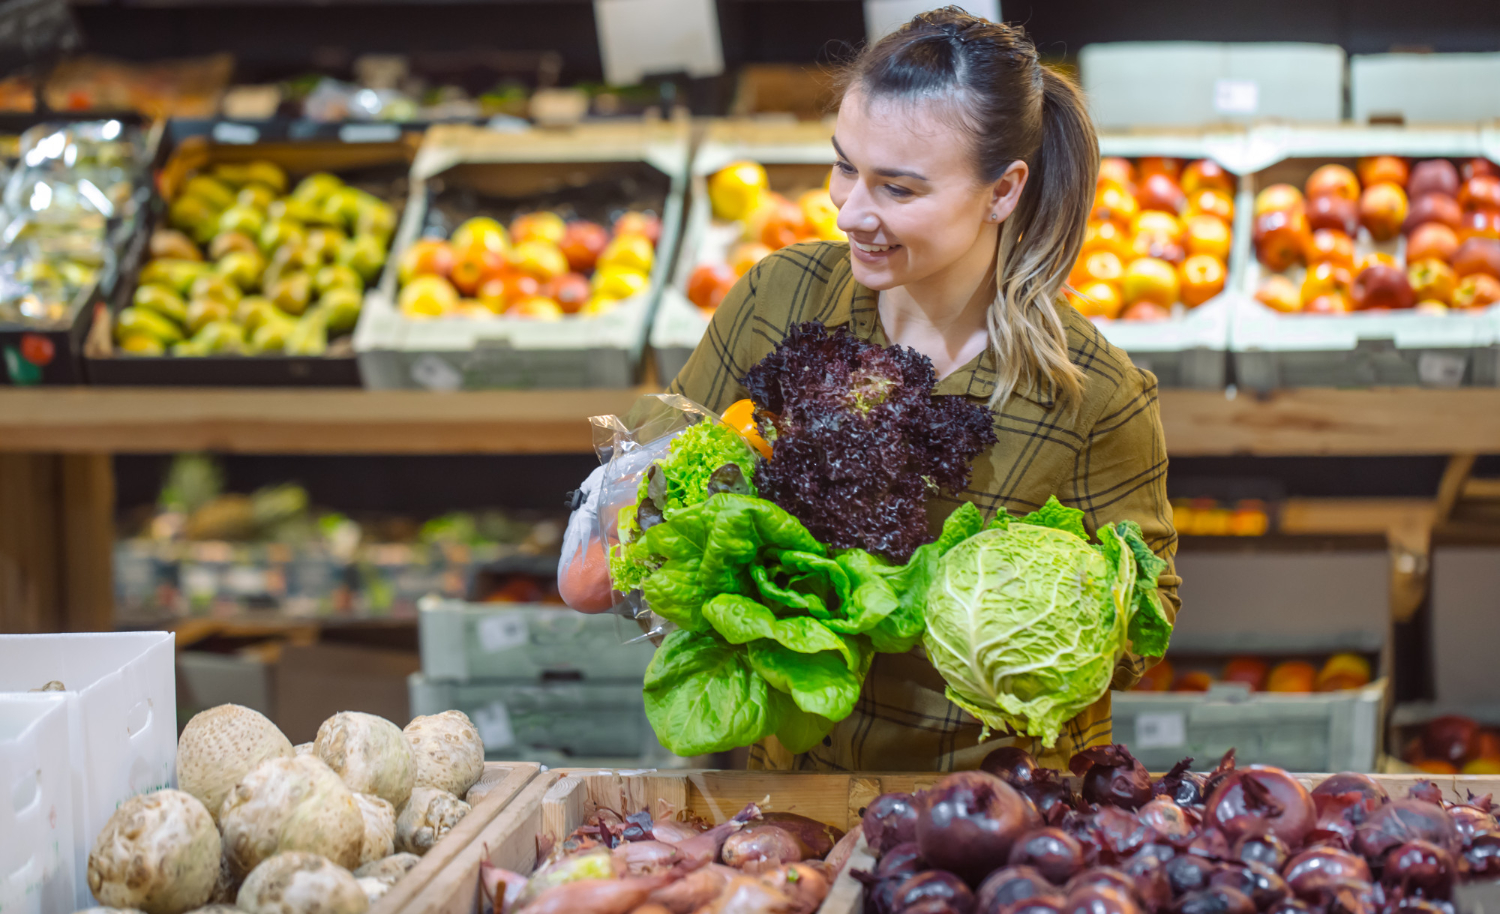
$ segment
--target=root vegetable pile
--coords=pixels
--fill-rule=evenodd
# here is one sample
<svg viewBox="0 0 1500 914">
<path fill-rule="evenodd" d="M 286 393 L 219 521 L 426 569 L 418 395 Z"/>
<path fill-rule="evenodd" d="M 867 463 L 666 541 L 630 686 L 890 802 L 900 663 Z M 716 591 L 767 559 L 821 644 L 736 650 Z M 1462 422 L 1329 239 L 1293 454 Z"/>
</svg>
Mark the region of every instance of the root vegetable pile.
<svg viewBox="0 0 1500 914">
<path fill-rule="evenodd" d="M 725 823 L 710 828 L 699 820 L 655 819 L 646 810 L 625 816 L 611 809 L 599 808 L 577 829 L 553 846 L 530 877 L 482 863 L 480 876 L 486 914 L 744 914 L 811 914 L 820 907 L 857 841 L 859 830 L 847 833 L 807 817 L 787 812 L 763 812 L 753 803 Z"/>
<path fill-rule="evenodd" d="M 1417 782 L 1407 797 L 1393 798 L 1367 774 L 1332 775 L 1310 791 L 1284 770 L 1267 766 L 1235 767 L 1232 750 L 1209 775 L 1190 773 L 1188 759 L 1154 781 L 1122 745 L 1085 750 L 1069 764 L 1082 783 L 1077 794 L 1060 773 L 1039 767 L 1028 754 L 1016 748 L 999 749 L 983 762 L 981 771 L 953 773 L 919 795 L 885 794 L 867 806 L 861 826 L 878 865 L 852 874 L 866 885 L 865 914 L 1360 914 L 1454 914 L 1450 896 L 1457 881 L 1500 877 L 1500 828 L 1490 810 L 1490 796 L 1449 803 L 1432 782 Z"/>
<path fill-rule="evenodd" d="M 251 709 L 227 704 L 197 714 L 184 729 L 178 746 L 179 790 L 165 789 L 132 798 L 118 808 L 98 836 L 88 862 L 89 887 L 104 908 L 156 914 L 233 914 L 361 914 L 396 883 L 471 810 L 462 798 L 483 775 L 483 742 L 468 716 L 456 711 L 416 719 L 404 730 L 374 715 L 345 711 L 324 722 L 314 743 L 294 747 L 272 722 Z"/>
</svg>

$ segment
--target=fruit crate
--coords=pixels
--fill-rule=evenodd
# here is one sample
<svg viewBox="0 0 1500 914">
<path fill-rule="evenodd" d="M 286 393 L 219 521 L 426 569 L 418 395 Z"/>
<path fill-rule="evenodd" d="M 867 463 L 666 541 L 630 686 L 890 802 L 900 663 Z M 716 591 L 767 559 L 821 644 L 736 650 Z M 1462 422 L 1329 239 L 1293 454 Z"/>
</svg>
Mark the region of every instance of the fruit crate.
<svg viewBox="0 0 1500 914">
<path fill-rule="evenodd" d="M 413 168 L 412 196 L 385 271 L 354 337 L 366 387 L 439 389 L 627 387 L 636 383 L 652 317 L 677 248 L 689 157 L 689 135 L 686 123 L 586 125 L 559 131 L 538 129 L 511 134 L 467 126 L 433 127 Z M 430 231 L 442 230 L 456 216 L 493 216 L 506 223 L 513 214 L 564 206 L 583 216 L 607 215 L 624 204 L 655 211 L 662 221 L 647 289 L 599 316 L 541 320 L 509 316 L 408 318 L 397 309 L 399 264 L 405 251 Z"/>
<path fill-rule="evenodd" d="M 1099 318 L 1094 321 L 1107 341 L 1126 352 L 1137 367 L 1153 373 L 1162 387 L 1222 389 L 1227 381 L 1229 325 L 1236 277 L 1245 267 L 1239 239 L 1248 232 L 1249 223 L 1244 217 L 1243 195 L 1246 146 L 1246 134 L 1240 131 L 1212 132 L 1182 132 L 1159 134 L 1101 134 L 1100 139 L 1101 155 L 1136 160 L 1148 156 L 1164 156 L 1186 160 L 1209 159 L 1221 165 L 1236 181 L 1235 213 L 1231 223 L 1232 236 L 1224 290 L 1196 307 L 1188 308 L 1179 302 L 1172 307 L 1169 320 L 1151 321 Z"/>
<path fill-rule="evenodd" d="M 539 860 L 538 845 L 563 839 L 600 807 L 630 813 L 646 809 L 655 816 L 684 810 L 713 823 L 723 823 L 750 802 L 767 804 L 773 810 L 794 812 L 846 831 L 858 824 L 866 806 L 884 792 L 916 792 L 931 787 L 943 774 L 832 773 L 693 770 L 666 772 L 586 769 L 574 768 L 542 772 L 463 849 L 449 859 L 445 868 L 422 887 L 422 914 L 462 914 L 484 908 L 479 879 L 481 861 L 522 875 L 531 873 Z M 872 870 L 876 862 L 861 839 L 818 911 L 822 914 L 857 914 L 865 908 L 864 888 L 851 873 Z M 1500 789 L 1500 778 L 1470 776 L 1435 779 L 1447 799 L 1460 801 Z M 1372 776 L 1394 796 L 1403 796 L 1422 777 L 1401 774 Z M 1297 774 L 1304 786 L 1313 787 L 1324 779 L 1325 774 Z"/>
<path fill-rule="evenodd" d="M 348 142 L 328 138 L 305 140 L 275 138 L 264 141 L 256 128 L 222 122 L 172 122 L 158 154 L 157 195 L 152 201 L 154 212 L 143 222 L 122 258 L 121 279 L 112 295 L 103 297 L 95 307 L 114 315 L 131 304 L 141 270 L 148 263 L 150 235 L 159 226 L 166 226 L 166 199 L 174 196 L 194 171 L 218 164 L 242 164 L 257 160 L 270 161 L 285 170 L 291 182 L 314 172 L 331 172 L 359 189 L 369 191 L 399 209 L 406 197 L 407 175 L 421 139 L 417 133 L 401 133 L 391 140 L 389 132 L 368 135 L 368 142 Z M 107 322 L 97 321 L 85 350 L 85 371 L 90 383 L 104 385 L 161 386 L 360 386 L 359 368 L 350 342 L 336 341 L 324 356 L 269 354 L 260 355 L 156 356 L 126 355 L 116 351 Z M 364 319 L 372 289 L 366 288 L 360 321 Z"/>
<path fill-rule="evenodd" d="M 1258 390 L 1293 387 L 1427 386 L 1431 387 L 1494 386 L 1500 379 L 1500 307 L 1433 314 L 1412 309 L 1331 314 L 1282 314 L 1256 299 L 1257 290 L 1272 272 L 1256 257 L 1249 229 L 1237 241 L 1243 255 L 1229 334 L 1237 384 Z M 1339 129 L 1261 128 L 1255 136 L 1258 146 L 1278 150 L 1274 159 L 1248 176 L 1241 209 L 1251 210 L 1254 194 L 1275 183 L 1289 183 L 1299 189 L 1321 164 L 1341 164 L 1353 169 L 1361 156 L 1400 155 L 1414 161 L 1435 158 L 1459 159 L 1495 154 L 1478 129 L 1405 129 L 1390 127 L 1355 127 Z M 1405 236 L 1377 243 L 1362 226 L 1355 241 L 1356 258 L 1379 252 L 1390 256 L 1405 270 Z M 1300 289 L 1307 268 L 1295 264 L 1282 274 Z"/>
<path fill-rule="evenodd" d="M 161 124 L 147 129 L 144 118 L 135 113 L 97 114 L 50 112 L 46 114 L 0 114 L 0 136 L 17 137 L 42 125 L 86 128 L 91 124 L 116 123 L 122 127 L 120 142 L 131 142 L 138 157 L 134 166 L 133 191 L 124 206 L 106 221 L 99 251 L 102 261 L 95 279 L 72 295 L 65 320 L 39 327 L 27 322 L 10 322 L 0 315 L 0 385 L 20 386 L 78 384 L 84 380 L 82 357 L 86 339 L 93 317 L 91 302 L 112 290 L 120 274 L 120 252 L 135 235 L 150 198 L 150 165 L 164 132 Z M 7 177 L 7 164 L 0 153 L 0 192 L 12 181 L 17 185 L 12 193 L 19 199 L 25 192 L 19 166 Z M 5 264 L 0 262 L 0 294 L 8 294 Z M 9 243 L 0 244 L 0 255 L 5 254 Z"/>
<path fill-rule="evenodd" d="M 1397 705 L 1391 713 L 1389 742 L 1392 770 L 1419 771 L 1434 775 L 1452 775 L 1455 769 L 1462 772 L 1467 764 L 1478 761 L 1469 772 L 1476 775 L 1500 771 L 1500 739 L 1495 738 L 1500 731 L 1500 703 L 1439 702 L 1410 702 Z M 1465 720 L 1432 733 L 1433 740 L 1426 740 L 1428 725 L 1440 718 L 1461 718 Z M 1468 751 L 1456 759 L 1441 759 L 1444 745 L 1467 745 Z M 1450 762 L 1451 770 L 1440 766 L 1422 768 L 1423 759 Z"/>
<path fill-rule="evenodd" d="M 488 758 L 521 758 L 553 764 L 579 764 L 578 759 L 630 759 L 632 765 L 661 765 L 673 758 L 658 743 L 646 718 L 640 677 L 616 680 L 596 679 L 486 680 L 447 681 L 431 679 L 419 672 L 407 679 L 411 711 L 414 716 L 458 709 L 468 715 L 480 731 Z"/>
<path fill-rule="evenodd" d="M 429 680 L 462 681 L 480 679 L 530 680 L 539 682 L 549 678 L 626 680 L 642 678 L 655 650 L 634 623 L 614 614 L 585 615 L 557 605 L 481 604 L 430 597 L 420 601 L 418 630 L 423 674 Z"/>
<path fill-rule="evenodd" d="M 752 121 L 714 121 L 709 125 L 693 157 L 680 254 L 671 283 L 664 290 L 652 327 L 650 340 L 660 383 L 669 384 L 676 377 L 707 330 L 712 314 L 693 304 L 688 297 L 689 279 L 698 266 L 726 263 L 731 248 L 741 239 L 738 225 L 714 221 L 707 188 L 707 178 L 734 160 L 758 161 L 766 170 L 771 190 L 794 199 L 797 192 L 821 187 L 828 176 L 834 154 L 831 146 L 832 126 L 829 122 L 767 123 Z"/>
<path fill-rule="evenodd" d="M 57 692 L 7 697 L 0 705 L 0 783 L 9 799 L 0 804 L 0 909 L 21 914 L 71 910 L 76 907 L 75 892 L 74 824 L 69 773 L 70 767 L 67 699 Z"/>
</svg>

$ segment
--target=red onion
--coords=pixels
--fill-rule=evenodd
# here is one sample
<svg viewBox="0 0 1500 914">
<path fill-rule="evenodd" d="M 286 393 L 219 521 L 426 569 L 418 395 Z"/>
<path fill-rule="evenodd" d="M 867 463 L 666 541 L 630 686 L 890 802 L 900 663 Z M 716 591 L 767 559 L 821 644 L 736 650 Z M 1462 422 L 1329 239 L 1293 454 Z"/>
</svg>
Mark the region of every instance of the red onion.
<svg viewBox="0 0 1500 914">
<path fill-rule="evenodd" d="M 1166 863 L 1164 870 L 1174 893 L 1179 896 L 1200 890 L 1206 887 L 1217 864 L 1207 859 L 1192 855 L 1177 856 Z"/>
<path fill-rule="evenodd" d="M 1282 869 L 1290 855 L 1285 842 L 1269 832 L 1262 835 L 1244 835 L 1234 845 L 1230 856 L 1244 863 L 1255 863 L 1262 864 L 1278 872 Z"/>
<path fill-rule="evenodd" d="M 1500 877 L 1500 833 L 1491 832 L 1475 836 L 1467 848 L 1463 851 L 1461 864 L 1464 874 L 1470 878 L 1495 879 Z"/>
<path fill-rule="evenodd" d="M 1065 815 L 1075 807 L 1076 800 L 1070 786 L 1058 776 L 1054 769 L 1037 769 L 1031 776 L 1030 782 L 1021 792 L 1033 802 L 1042 821 L 1050 825 L 1058 825 Z"/>
<path fill-rule="evenodd" d="M 1425 841 L 1410 841 L 1386 854 L 1382 874 L 1382 882 L 1386 885 L 1400 890 L 1402 894 L 1414 894 L 1429 898 L 1446 899 L 1450 897 L 1456 873 L 1452 856 L 1446 849 Z"/>
<path fill-rule="evenodd" d="M 1065 898 L 1051 897 L 1040 897 L 1026 900 L 1006 910 L 1006 914 L 1063 914 L 1066 902 Z M 982 912 L 982 914 L 997 914 L 997 912 Z"/>
<path fill-rule="evenodd" d="M 1138 814 L 1141 821 L 1166 843 L 1179 847 L 1187 846 L 1197 834 L 1199 823 L 1197 815 L 1185 810 L 1170 798 L 1159 796 L 1141 808 Z"/>
<path fill-rule="evenodd" d="M 1380 861 L 1392 848 L 1413 840 L 1429 841 L 1454 854 L 1462 848 L 1462 841 L 1454 822 L 1441 807 L 1418 800 L 1395 800 L 1373 812 L 1367 821 L 1357 828 L 1355 839 L 1355 850 L 1372 862 Z"/>
<path fill-rule="evenodd" d="M 995 776 L 980 771 L 963 771 L 946 776 L 922 796 L 916 826 L 917 842 L 924 858 L 931 866 L 954 873 L 971 885 L 976 885 L 1002 861 L 1006 859 L 1016 838 L 1029 827 L 1036 824 L 1034 811 L 1013 788 Z"/>
<path fill-rule="evenodd" d="M 1172 888 L 1165 872 L 1165 863 L 1176 855 L 1175 849 L 1167 845 L 1148 845 L 1122 865 L 1122 871 L 1133 880 L 1136 898 L 1149 910 L 1156 911 L 1169 907 L 1173 898 Z"/>
<path fill-rule="evenodd" d="M 913 842 L 897 845 L 881 855 L 873 875 L 880 879 L 895 878 L 904 879 L 926 868 L 917 845 Z"/>
<path fill-rule="evenodd" d="M 1254 914 L 1256 908 L 1249 898 L 1242 893 L 1232 888 L 1221 886 L 1211 886 L 1202 890 L 1190 893 L 1179 899 L 1172 909 L 1173 914 Z"/>
<path fill-rule="evenodd" d="M 1064 889 L 1067 894 L 1071 895 L 1075 892 L 1088 887 L 1103 887 L 1112 888 L 1127 894 L 1134 891 L 1134 881 L 1119 870 L 1108 867 L 1092 867 L 1073 877 L 1067 884 Z"/>
<path fill-rule="evenodd" d="M 866 808 L 862 818 L 862 829 L 869 847 L 881 853 L 898 844 L 914 841 L 918 804 L 916 798 L 907 793 L 888 793 L 878 797 Z"/>
<path fill-rule="evenodd" d="M 1033 774 L 1039 769 L 1035 760 L 1028 752 L 1018 747 L 1008 746 L 996 749 L 987 755 L 980 764 L 979 769 L 1002 779 L 1018 790 L 1022 790 L 1032 782 Z"/>
<path fill-rule="evenodd" d="M 1082 886 L 1069 893 L 1063 911 L 1067 914 L 1142 914 L 1141 909 L 1129 892 L 1101 885 Z"/>
<path fill-rule="evenodd" d="M 1069 764 L 1073 772 L 1083 777 L 1082 796 L 1088 802 L 1134 810 L 1149 802 L 1154 792 L 1149 775 L 1144 766 L 1130 754 L 1124 745 L 1117 745 L 1091 748 L 1074 755 Z"/>
<path fill-rule="evenodd" d="M 1140 848 L 1151 841 L 1153 833 L 1136 813 L 1113 806 L 1101 806 L 1093 816 L 1104 857 L 1112 862 L 1117 862 L 1128 858 Z"/>
<path fill-rule="evenodd" d="M 1078 841 L 1066 832 L 1053 827 L 1044 827 L 1025 832 L 1012 846 L 1009 858 L 1009 866 L 1031 866 L 1055 884 L 1062 884 L 1084 868 L 1082 849 Z"/>
<path fill-rule="evenodd" d="M 1390 799 L 1387 790 L 1367 774 L 1352 772 L 1345 772 L 1332 775 L 1318 784 L 1311 792 L 1314 797 L 1338 795 L 1348 793 L 1358 793 L 1370 808 L 1382 805 Z"/>
<path fill-rule="evenodd" d="M 1231 856 L 1231 846 L 1223 834 L 1219 830 L 1211 828 L 1203 828 L 1186 849 L 1187 853 L 1210 859 L 1224 859 Z"/>
<path fill-rule="evenodd" d="M 1154 795 L 1168 797 L 1183 806 L 1201 806 L 1204 798 L 1204 777 L 1188 770 L 1194 760 L 1191 756 L 1178 762 L 1153 786 Z"/>
<path fill-rule="evenodd" d="M 1370 869 L 1363 859 L 1351 853 L 1331 848 L 1321 847 L 1304 851 L 1289 861 L 1283 871 L 1286 883 L 1297 897 L 1311 902 L 1320 899 L 1326 891 L 1335 886 L 1351 882 L 1370 882 Z"/>
<path fill-rule="evenodd" d="M 1263 914 L 1314 914 L 1313 909 L 1304 902 L 1293 898 L 1289 898 L 1276 903 L 1266 910 Z"/>
<path fill-rule="evenodd" d="M 1291 895 L 1290 889 L 1280 875 L 1269 867 L 1256 862 L 1239 866 L 1226 864 L 1213 873 L 1210 879 L 1210 886 L 1223 886 L 1234 889 L 1249 897 L 1256 909 L 1264 909 Z"/>
<path fill-rule="evenodd" d="M 1418 800 L 1440 806 L 1445 802 L 1441 789 L 1430 780 L 1425 780 L 1418 781 L 1410 787 L 1407 794 L 1408 798 Z"/>
<path fill-rule="evenodd" d="M 1500 829 L 1494 816 L 1490 813 L 1469 805 L 1455 805 L 1447 808 L 1446 811 L 1453 822 L 1462 842 L 1466 845 L 1471 842 L 1476 835 Z"/>
<path fill-rule="evenodd" d="M 893 897 L 894 910 L 904 912 L 910 910 L 912 906 L 927 900 L 945 901 L 960 914 L 968 914 L 974 909 L 974 897 L 968 886 L 952 873 L 936 870 L 929 870 L 912 875 L 899 885 Z"/>
<path fill-rule="evenodd" d="M 1299 782 L 1282 769 L 1266 766 L 1254 765 L 1229 773 L 1214 791 L 1205 809 L 1205 822 L 1218 828 L 1232 842 L 1254 827 L 1257 819 L 1264 819 L 1270 831 L 1291 847 L 1298 846 L 1316 822 L 1316 812 L 1310 794 Z"/>
<path fill-rule="evenodd" d="M 1063 893 L 1038 871 L 1028 866 L 1009 866 L 991 873 L 983 882 L 976 893 L 976 914 L 997 914 L 1002 910 L 1023 902 L 1049 898 L 1061 903 L 1065 897 Z"/>
</svg>

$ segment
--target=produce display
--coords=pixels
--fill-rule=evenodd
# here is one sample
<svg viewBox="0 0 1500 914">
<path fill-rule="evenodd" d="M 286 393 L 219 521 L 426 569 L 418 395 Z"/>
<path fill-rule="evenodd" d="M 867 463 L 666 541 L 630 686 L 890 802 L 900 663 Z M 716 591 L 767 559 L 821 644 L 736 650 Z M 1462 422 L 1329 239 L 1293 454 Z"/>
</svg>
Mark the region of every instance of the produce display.
<svg viewBox="0 0 1500 914">
<path fill-rule="evenodd" d="M 1135 688 L 1139 691 L 1205 692 L 1216 682 L 1241 683 L 1253 692 L 1286 693 L 1329 692 L 1366 687 L 1373 680 L 1370 660 L 1358 653 L 1336 653 L 1317 664 L 1305 659 L 1276 660 L 1250 655 L 1232 657 L 1220 666 L 1185 661 L 1179 670 L 1169 657 L 1145 672 Z"/>
<path fill-rule="evenodd" d="M 501 317 L 540 320 L 596 317 L 648 289 L 661 231 L 660 217 L 650 212 L 627 210 L 614 216 L 608 225 L 582 218 L 566 219 L 556 211 L 544 210 L 518 214 L 507 228 L 494 218 L 480 215 L 463 222 L 447 238 L 423 237 L 400 254 L 398 306 L 404 316 L 414 319 L 454 317 L 486 319 Z"/>
<path fill-rule="evenodd" d="M 689 276 L 686 292 L 688 299 L 706 314 L 712 314 L 734 283 L 761 259 L 775 251 L 795 243 L 814 240 L 843 241 L 847 237 L 837 226 L 838 210 L 828 193 L 826 168 L 822 184 L 785 194 L 772 190 L 766 168 L 754 161 L 740 160 L 726 166 L 707 178 L 707 192 L 713 220 L 700 255 L 701 259 Z"/>
<path fill-rule="evenodd" d="M 949 683 L 948 696 L 993 728 L 1012 727 L 1054 745 L 1062 723 L 1107 692 L 1113 666 L 1128 644 L 1150 657 L 1164 654 L 1170 629 L 1157 598 L 1156 579 L 1163 566 L 1130 521 L 1102 527 L 1090 543 L 1079 511 L 1052 500 L 1023 519 L 1001 511 L 988 523 L 969 502 L 950 514 L 936 540 L 929 533 L 926 506 L 930 491 L 962 491 L 974 456 L 995 440 L 988 412 L 955 396 L 933 396 L 936 377 L 927 358 L 900 346 L 880 347 L 811 322 L 796 329 L 743 379 L 752 400 L 734 404 L 720 422 L 700 421 L 677 433 L 663 457 L 642 468 L 634 502 L 619 509 L 619 543 L 610 548 L 610 575 L 616 591 L 634 591 L 671 630 L 652 660 L 644 684 L 647 715 L 663 746 L 685 757 L 743 746 L 773 734 L 793 753 L 808 750 L 851 713 L 875 652 L 907 652 L 920 643 Z M 1000 631 L 1029 631 L 1018 640 L 993 637 Z"/>
<path fill-rule="evenodd" d="M 85 296 L 113 255 L 115 230 L 131 220 L 140 202 L 134 198 L 144 173 L 142 141 L 137 130 L 116 121 L 40 125 L 27 130 L 18 140 L 15 165 L 6 178 L 0 202 L 0 324 L 16 324 L 35 329 L 64 329 L 71 323 Z"/>
<path fill-rule="evenodd" d="M 87 884 L 101 905 L 156 914 L 183 914 L 212 904 L 253 914 L 360 914 L 394 885 L 471 810 L 463 798 L 483 774 L 483 745 L 476 727 L 460 711 L 416 718 L 403 730 L 377 716 L 345 711 L 324 722 L 314 742 L 294 747 L 274 724 L 253 709 L 223 704 L 195 715 L 183 730 L 178 745 L 179 787 L 138 795 L 120 805 L 98 836 L 88 860 Z"/>
<path fill-rule="evenodd" d="M 1218 295 L 1225 288 L 1235 206 L 1236 177 L 1210 158 L 1190 162 L 1168 157 L 1143 157 L 1135 161 L 1117 157 L 1101 159 L 1095 199 L 1081 252 L 1068 278 L 1070 302 L 1088 318 L 1142 321 L 1164 320 L 1178 316 Z"/>
<path fill-rule="evenodd" d="M 1488 307 L 1500 300 L 1500 167 L 1483 158 L 1457 162 L 1440 158 L 1411 162 L 1395 155 L 1360 158 L 1353 169 L 1341 163 L 1323 164 L 1311 172 L 1301 188 L 1288 183 L 1273 183 L 1256 194 L 1253 237 L 1257 259 L 1266 272 L 1255 293 L 1256 300 L 1281 313 L 1340 315 L 1355 312 L 1409 310 L 1436 315 Z"/>
<path fill-rule="evenodd" d="M 1091 748 L 1074 756 L 1069 767 L 1082 782 L 1077 793 L 1061 772 L 1040 767 L 1024 750 L 1003 747 L 985 759 L 980 770 L 951 774 L 920 794 L 888 793 L 870 802 L 860 828 L 878 863 L 872 871 L 852 871 L 866 886 L 864 910 L 870 914 L 1064 914 L 1068 912 L 1208 914 L 1384 914 L 1451 911 L 1452 888 L 1461 880 L 1494 879 L 1500 872 L 1500 833 L 1487 796 L 1449 803 L 1431 782 L 1420 782 L 1399 799 L 1365 774 L 1333 774 L 1310 791 L 1284 769 L 1258 765 L 1236 768 L 1232 751 L 1207 775 L 1188 772 L 1190 758 L 1155 780 L 1122 745 Z"/>
<path fill-rule="evenodd" d="M 347 340 L 360 316 L 365 288 L 380 275 L 398 212 L 387 202 L 326 172 L 312 173 L 291 187 L 287 173 L 273 162 L 261 160 L 244 163 L 222 162 L 189 177 L 167 203 L 165 222 L 150 235 L 149 261 L 141 268 L 131 302 L 114 316 L 114 340 L 124 356 L 322 355 L 349 351 Z"/>
<path fill-rule="evenodd" d="M 1182 536 L 1259 536 L 1267 534 L 1271 527 L 1271 510 L 1265 501 L 1257 499 L 1243 499 L 1230 504 L 1210 499 L 1172 499 L 1172 517 L 1174 529 Z"/>
<path fill-rule="evenodd" d="M 598 809 L 580 826 L 548 849 L 539 849 L 540 863 L 531 874 L 514 873 L 481 861 L 480 876 L 484 910 L 498 914 L 583 914 L 589 912 L 660 914 L 759 912 L 766 914 L 810 914 L 818 910 L 854 850 L 860 831 L 846 832 L 793 812 L 765 811 L 753 802 L 724 823 L 712 827 L 686 812 L 654 816 L 648 808 L 632 812 Z"/>
<path fill-rule="evenodd" d="M 1440 774 L 1500 775 L 1500 728 L 1481 725 L 1473 719 L 1459 715 L 1444 715 L 1427 722 L 1400 748 L 1401 758 L 1424 772 Z"/>
</svg>

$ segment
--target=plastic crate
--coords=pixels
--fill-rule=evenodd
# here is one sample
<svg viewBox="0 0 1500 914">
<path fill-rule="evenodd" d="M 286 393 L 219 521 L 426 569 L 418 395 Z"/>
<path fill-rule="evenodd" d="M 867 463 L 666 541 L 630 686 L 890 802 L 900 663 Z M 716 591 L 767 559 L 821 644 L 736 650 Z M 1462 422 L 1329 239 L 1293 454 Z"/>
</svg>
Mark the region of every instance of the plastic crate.
<svg viewBox="0 0 1500 914">
<path fill-rule="evenodd" d="M 419 603 L 419 635 L 423 675 L 432 680 L 504 679 L 540 681 L 549 676 L 612 680 L 641 679 L 655 651 L 649 641 L 624 642 L 642 635 L 635 624 L 613 614 L 585 615 L 561 606 L 513 604 L 480 604 L 428 598 Z"/>
<path fill-rule="evenodd" d="M 376 389 L 413 388 L 436 389 L 630 387 L 636 380 L 658 298 L 668 279 L 677 244 L 689 155 L 687 125 L 634 125 L 589 126 L 559 133 L 540 130 L 511 134 L 466 127 L 433 128 L 414 164 L 412 194 L 385 271 L 355 332 L 355 345 L 365 386 Z M 405 249 L 421 237 L 440 194 L 472 194 L 489 201 L 477 211 L 507 219 L 522 203 L 546 208 L 548 198 L 592 186 L 613 188 L 632 183 L 648 189 L 663 222 L 648 290 L 600 316 L 546 321 L 507 317 L 409 320 L 397 310 L 398 264 Z"/>
<path fill-rule="evenodd" d="M 1500 381 L 1500 308 L 1435 315 L 1415 311 L 1337 315 L 1283 315 L 1254 300 L 1255 291 L 1269 272 L 1254 257 L 1248 230 L 1242 241 L 1244 256 L 1229 334 L 1237 384 L 1257 390 L 1291 387 L 1425 386 L 1433 387 L 1493 386 Z M 1255 192 L 1270 184 L 1284 182 L 1300 187 L 1319 164 L 1338 163 L 1352 167 L 1360 155 L 1391 154 L 1420 158 L 1476 156 L 1486 154 L 1482 133 L 1477 128 L 1413 130 L 1385 127 L 1361 127 L 1338 129 L 1265 128 L 1256 132 L 1255 143 L 1261 150 L 1275 150 L 1274 158 L 1248 176 L 1239 209 L 1248 210 Z M 1356 252 L 1385 251 L 1404 265 L 1404 237 L 1376 244 L 1362 228 L 1356 243 Z M 1306 270 L 1296 265 L 1284 274 L 1299 285 Z"/>
<path fill-rule="evenodd" d="M 176 785 L 175 759 L 177 736 L 173 633 L 167 632 L 0 635 L 0 707 L 30 696 L 5 694 L 23 692 L 60 680 L 69 690 L 61 693 L 67 702 L 73 814 L 73 848 L 76 874 L 86 873 L 88 855 L 94 840 L 118 805 L 129 797 Z M 85 879 L 76 880 L 75 909 L 94 906 Z"/>
<path fill-rule="evenodd" d="M 75 886 L 84 881 L 75 867 L 67 698 L 57 692 L 35 695 L 7 695 L 0 699 L 0 797 L 5 798 L 0 804 L 0 910 L 10 914 L 38 914 L 70 911 L 78 907 Z"/>
<path fill-rule="evenodd" d="M 480 731 L 488 758 L 556 761 L 564 759 L 638 759 L 671 758 L 660 747 L 646 719 L 640 679 L 536 682 L 484 680 L 457 682 L 434 680 L 419 673 L 408 677 L 411 712 L 415 717 L 455 709 L 466 713 Z"/>
</svg>

